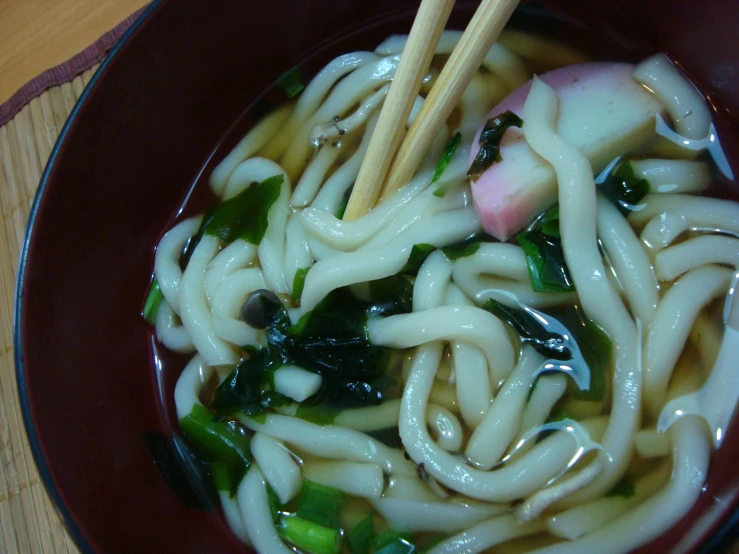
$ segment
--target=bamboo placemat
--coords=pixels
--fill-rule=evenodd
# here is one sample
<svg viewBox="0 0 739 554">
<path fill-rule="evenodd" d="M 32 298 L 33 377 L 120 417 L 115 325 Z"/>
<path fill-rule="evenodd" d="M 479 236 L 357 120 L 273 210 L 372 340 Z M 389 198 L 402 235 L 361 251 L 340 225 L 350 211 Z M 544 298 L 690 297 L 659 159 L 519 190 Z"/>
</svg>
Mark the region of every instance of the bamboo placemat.
<svg viewBox="0 0 739 554">
<path fill-rule="evenodd" d="M 97 65 L 67 83 L 49 89 L 34 99 L 0 130 L 0 206 L 2 210 L 2 225 L 0 229 L 0 333 L 2 349 L 0 353 L 0 553 L 79 553 L 67 533 L 46 493 L 33 460 L 23 424 L 16 385 L 12 328 L 14 289 L 18 269 L 17 265 L 31 206 L 42 172 L 57 138 L 72 109 L 98 66 Z"/>
</svg>

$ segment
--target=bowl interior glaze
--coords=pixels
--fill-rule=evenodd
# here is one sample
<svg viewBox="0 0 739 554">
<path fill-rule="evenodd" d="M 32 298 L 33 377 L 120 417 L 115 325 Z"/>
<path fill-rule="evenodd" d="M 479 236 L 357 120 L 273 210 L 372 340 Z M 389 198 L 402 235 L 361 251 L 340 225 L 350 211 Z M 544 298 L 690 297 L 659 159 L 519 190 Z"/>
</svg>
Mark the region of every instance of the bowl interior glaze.
<svg viewBox="0 0 739 554">
<path fill-rule="evenodd" d="M 300 62 L 304 75 L 310 75 L 339 53 L 372 48 L 387 35 L 408 30 L 418 2 L 399 0 L 316 2 L 277 0 L 270 2 L 162 0 L 153 4 L 96 75 L 65 129 L 44 174 L 32 215 L 18 286 L 16 320 L 16 359 L 25 420 L 39 470 L 69 529 L 84 552 L 244 552 L 219 515 L 186 508 L 163 480 L 141 438 L 145 432 L 176 433 L 172 391 L 182 359 L 158 351 L 140 312 L 153 264 L 153 247 L 193 191 L 186 210 L 208 199 L 207 187 L 196 186 L 254 120 L 259 109 L 278 97 L 271 85 L 282 72 Z M 739 12 L 730 0 L 626 1 L 555 0 L 527 4 L 523 11 L 553 33 L 565 34 L 575 43 L 589 45 L 606 35 L 598 53 L 636 60 L 655 50 L 666 50 L 708 95 L 716 110 L 718 128 L 731 159 L 738 160 L 736 116 L 739 105 Z M 732 461 L 739 455 L 739 428 L 734 425 L 712 466 L 707 490 L 684 521 L 647 550 L 661 552 L 681 542 L 688 551 L 709 536 L 735 511 L 739 478 Z M 463 28 L 475 5 L 458 1 L 450 26 Z M 562 23 L 552 26 L 551 18 L 541 16 L 544 7 L 559 10 Z"/>
</svg>

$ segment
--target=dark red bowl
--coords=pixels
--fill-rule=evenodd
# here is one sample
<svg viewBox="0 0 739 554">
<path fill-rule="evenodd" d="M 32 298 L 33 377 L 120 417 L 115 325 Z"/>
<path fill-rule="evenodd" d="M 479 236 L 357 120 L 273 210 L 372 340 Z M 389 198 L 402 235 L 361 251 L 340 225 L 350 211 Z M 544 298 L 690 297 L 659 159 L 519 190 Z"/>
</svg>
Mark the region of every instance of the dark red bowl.
<svg viewBox="0 0 739 554">
<path fill-rule="evenodd" d="M 340 52 L 371 48 L 391 32 L 408 32 L 417 3 L 407 0 L 320 2 L 290 1 L 162 0 L 153 4 L 114 49 L 81 97 L 60 137 L 44 173 L 32 212 L 21 262 L 16 301 L 15 347 L 19 389 L 28 435 L 44 483 L 81 550 L 91 552 L 244 552 L 219 516 L 187 508 L 169 488 L 142 441 L 144 432 L 175 433 L 176 425 L 171 398 L 180 359 L 160 356 L 140 312 L 152 268 L 154 246 L 195 184 L 232 145 L 274 91 L 270 87 L 280 73 L 300 61 L 308 75 Z M 739 12 L 734 1 L 557 0 L 544 3 L 561 11 L 559 23 L 542 15 L 541 4 L 528 4 L 524 10 L 535 24 L 593 47 L 598 55 L 637 59 L 654 50 L 667 50 L 710 96 L 730 158 L 737 161 L 736 121 L 739 104 Z M 648 549 L 661 553 L 679 542 L 708 549 L 727 543 L 736 526 L 739 477 L 734 461 L 739 454 L 738 428 L 734 425 L 712 465 L 707 490 L 688 518 Z M 475 6 L 458 4 L 451 24 L 462 29 Z M 194 198 L 207 196 L 206 187 L 196 187 Z"/>
</svg>

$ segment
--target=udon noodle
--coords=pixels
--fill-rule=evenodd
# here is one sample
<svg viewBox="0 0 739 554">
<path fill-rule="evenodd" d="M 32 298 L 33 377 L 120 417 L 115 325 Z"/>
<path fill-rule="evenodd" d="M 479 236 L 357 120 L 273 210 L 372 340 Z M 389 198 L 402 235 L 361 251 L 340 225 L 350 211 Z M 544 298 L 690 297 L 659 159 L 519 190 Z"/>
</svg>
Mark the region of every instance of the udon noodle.
<svg viewBox="0 0 739 554">
<path fill-rule="evenodd" d="M 165 234 L 156 250 L 154 274 L 162 299 L 151 315 L 158 340 L 170 350 L 193 355 L 175 386 L 175 404 L 184 433 L 210 466 L 225 518 L 237 537 L 261 553 L 390 552 L 475 553 L 506 543 L 510 552 L 623 553 L 648 543 L 679 521 L 693 506 L 705 481 L 712 452 L 721 444 L 738 396 L 732 366 L 739 357 L 739 306 L 731 302 L 739 254 L 739 204 L 699 195 L 728 170 L 704 99 L 663 54 L 628 69 L 630 82 L 658 106 L 642 136 L 629 138 L 605 161 L 572 138 L 558 121 L 570 112 L 554 79 L 532 74 L 587 61 L 578 51 L 520 31 L 506 31 L 492 48 L 410 182 L 358 220 L 344 221 L 341 217 L 407 37 L 391 36 L 373 51 L 341 55 L 319 72 L 297 98 L 264 117 L 213 170 L 209 184 L 222 203 L 204 214 L 181 221 Z M 468 174 L 483 124 L 516 88 L 522 125 L 508 129 L 501 145 L 515 135 L 555 186 L 549 204 L 500 241 L 490 236 L 486 218 Z M 412 120 L 461 33 L 445 31 L 412 113 Z M 535 235 L 555 250 L 537 251 L 566 280 L 548 288 L 535 280 Z"/>
</svg>

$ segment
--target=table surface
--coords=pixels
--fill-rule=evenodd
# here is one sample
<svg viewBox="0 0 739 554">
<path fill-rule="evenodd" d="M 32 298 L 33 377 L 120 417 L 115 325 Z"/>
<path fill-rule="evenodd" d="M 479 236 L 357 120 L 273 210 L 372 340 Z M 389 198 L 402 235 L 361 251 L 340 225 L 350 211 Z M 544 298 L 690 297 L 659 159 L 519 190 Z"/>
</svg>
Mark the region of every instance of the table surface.
<svg viewBox="0 0 739 554">
<path fill-rule="evenodd" d="M 0 553 L 76 554 L 78 550 L 69 537 L 49 501 L 32 459 L 20 414 L 14 374 L 12 332 L 13 294 L 18 258 L 30 206 L 41 172 L 58 133 L 93 71 L 89 71 L 83 76 L 36 99 L 4 127 L 0 127 L 0 207 L 2 211 L 2 224 L 0 228 Z M 149 0 L 0 0 L 0 105 L 30 79 L 74 56 L 145 4 Z"/>
<path fill-rule="evenodd" d="M 0 0 L 0 105 L 4 102 L 25 83 L 42 72 L 65 61 L 91 44 L 100 36 L 148 2 L 148 0 Z"/>
</svg>

